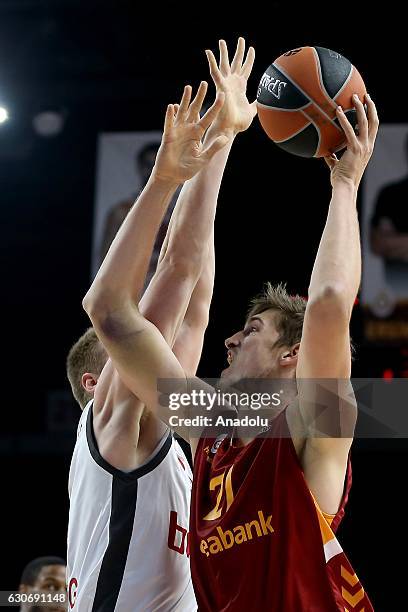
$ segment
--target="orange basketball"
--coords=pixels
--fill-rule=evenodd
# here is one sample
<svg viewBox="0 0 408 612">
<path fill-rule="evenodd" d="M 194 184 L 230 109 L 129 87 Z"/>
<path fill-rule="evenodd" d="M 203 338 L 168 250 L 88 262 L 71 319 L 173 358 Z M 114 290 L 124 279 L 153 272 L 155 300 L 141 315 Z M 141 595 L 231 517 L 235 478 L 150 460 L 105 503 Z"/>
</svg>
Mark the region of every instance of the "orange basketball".
<svg viewBox="0 0 408 612">
<path fill-rule="evenodd" d="M 323 157 L 340 150 L 346 146 L 345 136 L 336 116 L 336 107 L 340 105 L 354 128 L 357 122 L 356 113 L 352 99 L 354 93 L 358 94 L 361 101 L 365 103 L 366 88 L 359 72 L 347 59 L 338 53 L 322 47 L 301 47 L 288 52 L 278 57 L 262 76 L 258 89 L 257 98 L 258 115 L 262 126 L 269 137 L 281 148 L 293 154 L 305 157 Z"/>
</svg>

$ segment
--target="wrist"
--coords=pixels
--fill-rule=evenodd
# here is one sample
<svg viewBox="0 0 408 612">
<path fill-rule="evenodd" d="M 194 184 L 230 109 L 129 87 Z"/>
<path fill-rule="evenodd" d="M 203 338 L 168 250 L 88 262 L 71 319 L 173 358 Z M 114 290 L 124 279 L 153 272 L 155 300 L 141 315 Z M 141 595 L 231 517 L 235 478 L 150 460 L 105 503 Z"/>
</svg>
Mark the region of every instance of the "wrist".
<svg viewBox="0 0 408 612">
<path fill-rule="evenodd" d="M 231 143 L 233 142 L 239 132 L 232 128 L 217 128 L 217 126 L 213 124 L 208 130 L 205 136 L 205 141 L 207 144 L 210 140 L 214 140 L 220 136 L 226 136 Z"/>
<path fill-rule="evenodd" d="M 160 170 L 153 169 L 151 175 L 149 179 L 149 183 L 153 184 L 158 187 L 166 191 L 176 190 L 180 183 L 173 178 L 167 175 L 160 173 Z"/>
<path fill-rule="evenodd" d="M 333 180 L 332 185 L 333 191 L 338 191 L 347 192 L 351 194 L 357 194 L 358 186 L 358 182 L 350 178 L 344 177 L 338 177 Z"/>
</svg>

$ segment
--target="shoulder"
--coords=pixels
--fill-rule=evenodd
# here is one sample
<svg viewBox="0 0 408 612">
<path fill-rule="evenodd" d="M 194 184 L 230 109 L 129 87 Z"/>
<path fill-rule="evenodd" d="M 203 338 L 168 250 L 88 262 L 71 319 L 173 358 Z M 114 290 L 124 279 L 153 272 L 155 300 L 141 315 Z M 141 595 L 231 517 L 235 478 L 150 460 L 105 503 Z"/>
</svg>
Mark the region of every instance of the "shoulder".
<svg viewBox="0 0 408 612">
<path fill-rule="evenodd" d="M 140 431 L 140 423 L 144 410 L 144 406 L 122 381 L 111 360 L 108 360 L 100 376 L 95 390 L 92 414 L 92 425 L 96 443 L 100 454 L 109 464 L 120 470 L 132 470 L 137 466 L 139 449 L 141 440 Z"/>
</svg>

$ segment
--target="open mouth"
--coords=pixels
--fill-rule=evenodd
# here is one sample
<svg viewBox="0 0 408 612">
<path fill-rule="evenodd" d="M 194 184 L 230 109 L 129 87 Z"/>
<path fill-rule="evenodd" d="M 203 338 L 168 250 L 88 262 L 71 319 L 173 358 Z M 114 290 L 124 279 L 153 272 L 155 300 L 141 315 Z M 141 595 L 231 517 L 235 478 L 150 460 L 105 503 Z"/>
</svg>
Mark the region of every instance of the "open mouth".
<svg viewBox="0 0 408 612">
<path fill-rule="evenodd" d="M 233 355 L 231 351 L 228 351 L 227 356 L 227 361 L 230 366 L 233 360 Z"/>
</svg>

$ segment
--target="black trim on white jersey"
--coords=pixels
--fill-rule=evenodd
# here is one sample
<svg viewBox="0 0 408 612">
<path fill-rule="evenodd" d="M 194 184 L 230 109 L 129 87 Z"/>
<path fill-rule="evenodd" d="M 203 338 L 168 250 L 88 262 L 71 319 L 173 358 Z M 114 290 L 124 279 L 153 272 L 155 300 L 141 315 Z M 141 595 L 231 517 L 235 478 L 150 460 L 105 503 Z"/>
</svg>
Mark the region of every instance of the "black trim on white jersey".
<svg viewBox="0 0 408 612">
<path fill-rule="evenodd" d="M 122 471 L 112 466 L 100 455 L 93 427 L 93 404 L 91 404 L 88 411 L 86 427 L 86 433 L 89 450 L 93 458 L 97 464 L 109 473 L 126 481 L 134 481 L 155 469 L 166 457 L 172 445 L 172 432 L 169 431 L 167 438 L 158 452 L 145 464 L 128 473 Z"/>
<path fill-rule="evenodd" d="M 132 534 L 137 500 L 138 482 L 133 479 L 125 480 L 114 473 L 112 481 L 111 512 L 109 527 L 109 542 L 100 568 L 96 590 L 92 608 L 92 612 L 114 612 L 122 583 Z"/>
<path fill-rule="evenodd" d="M 91 404 L 87 415 L 86 432 L 88 447 L 92 457 L 98 465 L 112 475 L 111 504 L 111 511 L 109 525 L 109 541 L 101 564 L 92 608 L 92 612 L 114 612 L 123 580 L 134 523 L 136 508 L 138 488 L 138 479 L 155 469 L 166 457 L 172 445 L 172 434 L 170 430 L 160 449 L 147 463 L 129 473 L 125 473 L 110 465 L 99 453 L 93 427 L 93 404 Z"/>
</svg>

